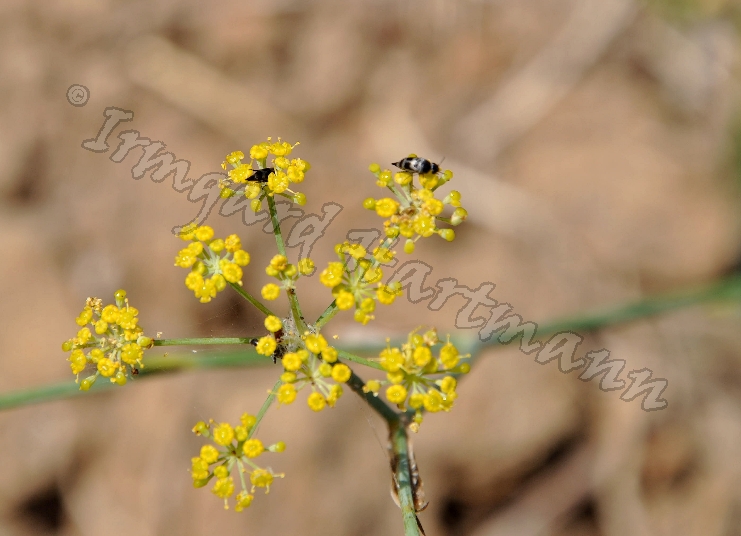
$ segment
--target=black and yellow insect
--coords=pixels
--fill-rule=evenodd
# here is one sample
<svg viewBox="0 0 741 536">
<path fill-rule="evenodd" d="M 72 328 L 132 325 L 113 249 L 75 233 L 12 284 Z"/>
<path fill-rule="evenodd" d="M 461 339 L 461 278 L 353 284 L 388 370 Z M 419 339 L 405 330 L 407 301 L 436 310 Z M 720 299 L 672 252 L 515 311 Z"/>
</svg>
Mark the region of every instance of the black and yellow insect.
<svg viewBox="0 0 741 536">
<path fill-rule="evenodd" d="M 251 176 L 246 179 L 250 181 L 254 181 L 259 183 L 263 183 L 267 182 L 270 174 L 274 172 L 274 168 L 270 167 L 266 168 L 255 170 Z"/>
<path fill-rule="evenodd" d="M 405 158 L 391 164 L 403 170 L 414 173 L 423 174 L 431 173 L 436 174 L 440 172 L 440 166 L 437 164 L 413 154 Z"/>
</svg>

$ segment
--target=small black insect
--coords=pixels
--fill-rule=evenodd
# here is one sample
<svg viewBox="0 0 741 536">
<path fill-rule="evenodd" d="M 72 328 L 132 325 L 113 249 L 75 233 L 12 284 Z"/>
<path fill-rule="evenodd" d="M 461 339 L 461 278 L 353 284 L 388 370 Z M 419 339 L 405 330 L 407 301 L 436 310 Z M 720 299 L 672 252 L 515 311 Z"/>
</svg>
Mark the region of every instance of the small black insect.
<svg viewBox="0 0 741 536">
<path fill-rule="evenodd" d="M 267 182 L 270 174 L 274 172 L 274 168 L 270 167 L 271 168 L 265 168 L 257 170 L 254 170 L 253 174 L 247 180 L 256 182 L 263 183 Z"/>
<path fill-rule="evenodd" d="M 271 357 L 275 365 L 278 359 L 282 359 L 286 352 L 286 348 L 282 344 L 278 344 L 274 352 Z M 249 339 L 249 344 L 256 347 L 258 343 L 259 339 L 255 338 Z M 282 336 L 282 331 L 276 333 L 276 337 Z"/>
<path fill-rule="evenodd" d="M 431 173 L 436 174 L 440 172 L 440 168 L 439 165 L 428 160 L 411 154 L 409 157 L 404 158 L 399 161 L 391 164 L 403 170 L 421 174 Z"/>
</svg>

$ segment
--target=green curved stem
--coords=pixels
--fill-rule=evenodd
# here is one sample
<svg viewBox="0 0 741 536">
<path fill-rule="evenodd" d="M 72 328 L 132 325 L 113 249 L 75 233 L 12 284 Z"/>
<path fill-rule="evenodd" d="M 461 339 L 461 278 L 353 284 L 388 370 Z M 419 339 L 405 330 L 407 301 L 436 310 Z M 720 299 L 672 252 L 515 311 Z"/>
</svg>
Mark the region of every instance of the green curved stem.
<svg viewBox="0 0 741 536">
<path fill-rule="evenodd" d="M 367 393 L 363 391 L 363 389 L 365 382 L 358 376 L 353 371 L 347 385 L 359 396 L 366 401 L 371 408 L 375 411 L 390 425 L 397 422 L 400 418 L 400 414 L 392 409 L 391 407 L 378 397 L 372 393 Z"/>
<path fill-rule="evenodd" d="M 278 380 L 273 387 L 265 401 L 258 412 L 256 416 L 256 422 L 248 434 L 248 438 L 251 438 L 256 432 L 259 425 L 261 421 L 267 412 L 269 408 L 274 401 L 276 396 L 275 394 L 283 382 L 280 380 Z"/>
<path fill-rule="evenodd" d="M 394 462 L 392 466 L 395 470 L 394 478 L 400 506 L 402 512 L 405 536 L 419 536 L 420 532 L 416 512 L 413 495 L 409 458 L 409 447 L 406 426 L 400 420 L 390 425 L 390 439 Z"/>
<path fill-rule="evenodd" d="M 336 301 L 332 301 L 332 302 L 316 321 L 315 325 L 317 329 L 320 329 L 339 312 L 339 310 L 336 305 Z"/>
<path fill-rule="evenodd" d="M 379 370 L 384 370 L 379 362 L 369 360 L 356 355 L 347 351 L 338 349 L 338 356 L 342 359 L 356 363 Z"/>
<path fill-rule="evenodd" d="M 168 346 L 191 345 L 222 345 L 245 344 L 251 344 L 251 342 L 254 338 L 249 337 L 245 338 L 182 338 L 160 339 L 155 339 L 152 346 Z"/>
<path fill-rule="evenodd" d="M 278 251 L 280 255 L 287 257 L 285 244 L 283 239 L 275 203 L 273 196 L 268 196 L 267 198 L 269 211 L 273 227 L 273 231 L 275 238 Z M 300 306 L 295 290 L 291 288 L 287 292 L 288 297 L 291 309 L 298 331 L 302 334 L 307 331 L 307 326 L 303 315 Z"/>
<path fill-rule="evenodd" d="M 235 283 L 229 283 L 237 292 L 264 314 L 268 316 L 272 315 L 277 316 L 265 306 L 258 300 L 252 296 L 239 285 Z"/>
<path fill-rule="evenodd" d="M 127 386 L 135 385 L 141 379 L 157 376 L 158 374 L 199 369 L 258 366 L 263 366 L 271 363 L 269 359 L 256 353 L 252 348 L 247 351 L 238 351 L 215 353 L 211 353 L 207 355 L 183 354 L 172 356 L 161 356 L 145 357 L 145 367 L 141 368 L 136 380 L 130 381 Z M 0 394 L 0 410 L 5 410 L 45 402 L 102 392 L 121 387 L 107 381 L 103 378 L 99 378 L 90 391 L 80 391 L 79 386 L 72 379 L 59 383 L 32 388 L 24 389 L 8 393 Z"/>
</svg>

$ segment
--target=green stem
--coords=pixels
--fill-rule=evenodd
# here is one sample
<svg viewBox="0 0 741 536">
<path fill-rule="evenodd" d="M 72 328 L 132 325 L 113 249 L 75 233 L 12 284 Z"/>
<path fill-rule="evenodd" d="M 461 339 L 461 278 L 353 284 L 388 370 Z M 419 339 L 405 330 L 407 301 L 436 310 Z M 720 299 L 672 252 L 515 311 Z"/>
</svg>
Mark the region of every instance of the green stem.
<svg viewBox="0 0 741 536">
<path fill-rule="evenodd" d="M 285 244 L 283 239 L 275 203 L 273 196 L 267 197 L 269 211 L 273 227 L 273 231 L 275 238 L 278 251 L 280 255 L 287 257 Z M 291 309 L 299 334 L 302 334 L 307 331 L 307 326 L 294 288 L 289 288 L 287 293 Z"/>
<path fill-rule="evenodd" d="M 398 421 L 390 425 L 390 437 L 394 463 L 392 465 L 395 469 L 394 479 L 402 512 L 405 536 L 419 536 L 420 534 L 414 501 L 409 460 L 409 448 L 406 428 L 403 422 Z"/>
<path fill-rule="evenodd" d="M 399 421 L 400 415 L 378 397 L 372 393 L 367 393 L 363 391 L 363 389 L 365 382 L 353 372 L 349 381 L 348 379 L 347 385 L 357 394 L 367 402 L 370 407 L 374 410 L 390 425 Z"/>
<path fill-rule="evenodd" d="M 384 370 L 380 363 L 366 359 L 344 350 L 338 350 L 338 356 L 342 359 L 360 364 L 369 367 L 379 370 Z"/>
<path fill-rule="evenodd" d="M 287 257 L 286 252 L 285 244 L 282 237 L 282 233 L 280 227 L 280 222 L 277 215 L 276 205 L 273 196 L 267 196 L 269 211 L 273 227 L 273 231 L 276 241 L 276 243 L 279 254 Z"/>
<path fill-rule="evenodd" d="M 261 421 L 267 412 L 269 408 L 274 401 L 276 396 L 275 394 L 283 382 L 279 379 L 275 384 L 273 388 L 260 409 L 256 417 L 256 422 L 250 431 L 248 435 L 248 439 L 252 437 L 256 431 Z"/>
<path fill-rule="evenodd" d="M 267 316 L 271 315 L 276 316 L 271 310 L 266 307 L 259 301 L 252 296 L 239 285 L 235 283 L 228 283 L 241 295 L 249 302 Z"/>
<path fill-rule="evenodd" d="M 672 310 L 703 303 L 714 301 L 737 301 L 741 299 L 741 276 L 734 276 L 727 279 L 709 284 L 653 296 L 625 305 L 608 308 L 604 310 L 570 317 L 540 325 L 538 332 L 544 334 L 550 334 L 568 330 L 573 331 L 588 331 L 598 329 L 609 325 L 625 323 L 636 319 L 654 316 Z"/>
<path fill-rule="evenodd" d="M 315 324 L 316 328 L 320 329 L 339 312 L 339 310 L 336 305 L 336 301 L 333 301 L 327 308 L 320 316 L 317 320 Z"/>
<path fill-rule="evenodd" d="M 155 339 L 153 342 L 153 346 L 167 346 L 190 345 L 221 345 L 244 344 L 251 344 L 252 338 L 249 337 L 245 338 L 183 338 L 161 339 Z"/>
<path fill-rule="evenodd" d="M 145 368 L 141 368 L 136 380 L 130 381 L 127 386 L 134 385 L 143 378 L 152 377 L 164 373 L 197 369 L 223 368 L 237 366 L 259 366 L 268 363 L 269 359 L 259 355 L 252 350 L 247 352 L 243 350 L 220 353 L 212 353 L 206 356 L 187 354 L 175 356 L 167 356 L 145 357 Z M 34 404 L 102 392 L 118 386 L 108 381 L 104 378 L 99 378 L 89 392 L 79 391 L 79 385 L 70 380 L 63 382 L 39 387 L 24 389 L 8 393 L 0 394 L 0 410 L 4 410 Z"/>
</svg>

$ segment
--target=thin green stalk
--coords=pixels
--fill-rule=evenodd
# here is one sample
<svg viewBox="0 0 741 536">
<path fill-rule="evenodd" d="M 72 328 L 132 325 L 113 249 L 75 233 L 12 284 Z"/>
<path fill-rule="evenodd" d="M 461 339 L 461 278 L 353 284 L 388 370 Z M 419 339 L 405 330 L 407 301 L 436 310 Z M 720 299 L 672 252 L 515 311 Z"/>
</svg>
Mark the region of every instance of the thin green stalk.
<svg viewBox="0 0 741 536">
<path fill-rule="evenodd" d="M 256 416 L 256 422 L 248 434 L 248 438 L 251 438 L 257 430 L 258 427 L 261 421 L 267 412 L 269 408 L 274 401 L 276 396 L 275 394 L 283 382 L 279 379 L 275 384 L 273 388 L 258 412 Z"/>
<path fill-rule="evenodd" d="M 246 337 L 248 338 L 183 338 L 161 339 L 155 339 L 152 346 L 168 346 L 191 345 L 221 345 L 244 344 L 251 344 L 251 342 L 254 338 Z"/>
<path fill-rule="evenodd" d="M 320 316 L 317 320 L 315 324 L 316 328 L 320 329 L 339 312 L 339 310 L 336 305 L 336 300 L 330 304 L 327 308 Z"/>
<path fill-rule="evenodd" d="M 380 363 L 366 359 L 344 350 L 338 350 L 338 356 L 342 359 L 360 364 L 369 367 L 379 370 L 384 370 Z"/>
<path fill-rule="evenodd" d="M 270 363 L 269 359 L 256 353 L 253 349 L 238 351 L 213 353 L 203 356 L 188 354 L 145 357 L 145 368 L 141 368 L 136 379 L 129 382 L 126 387 L 134 385 L 143 378 L 152 377 L 163 373 L 199 369 L 222 368 L 237 366 L 259 366 Z M 0 411 L 23 406 L 86 395 L 106 391 L 111 388 L 119 387 L 103 378 L 99 378 L 89 392 L 80 391 L 79 386 L 72 379 L 59 383 L 0 394 Z"/>
<path fill-rule="evenodd" d="M 286 256 L 286 251 L 285 244 L 282 237 L 282 233 L 280 227 L 280 222 L 278 218 L 277 213 L 275 202 L 273 196 L 267 196 L 268 205 L 272 223 L 273 225 L 273 231 L 276 241 L 276 243 L 279 254 Z"/>
<path fill-rule="evenodd" d="M 274 198 L 271 196 L 267 196 L 268 206 L 273 226 L 273 231 L 275 238 L 278 251 L 280 255 L 287 257 L 285 245 L 282 235 Z M 287 293 L 291 309 L 298 331 L 302 334 L 307 331 L 307 326 L 303 315 L 301 311 L 300 305 L 294 289 L 289 289 Z"/>
<path fill-rule="evenodd" d="M 252 296 L 239 285 L 235 283 L 228 283 L 242 296 L 264 314 L 267 316 L 271 315 L 276 316 L 270 310 L 259 301 Z"/>
<path fill-rule="evenodd" d="M 403 422 L 399 421 L 390 425 L 390 436 L 393 459 L 392 466 L 395 470 L 394 479 L 397 489 L 398 498 L 402 512 L 405 536 L 419 536 L 420 532 L 415 508 L 409 460 L 409 448 L 406 428 Z"/>
<path fill-rule="evenodd" d="M 567 330 L 574 331 L 588 331 L 598 329 L 609 325 L 625 323 L 636 319 L 650 317 L 672 310 L 703 303 L 714 301 L 737 301 L 741 299 L 741 276 L 734 276 L 723 280 L 696 287 L 649 297 L 629 304 L 611 307 L 601 311 L 574 316 L 540 325 L 538 333 L 549 334 Z"/>
</svg>

